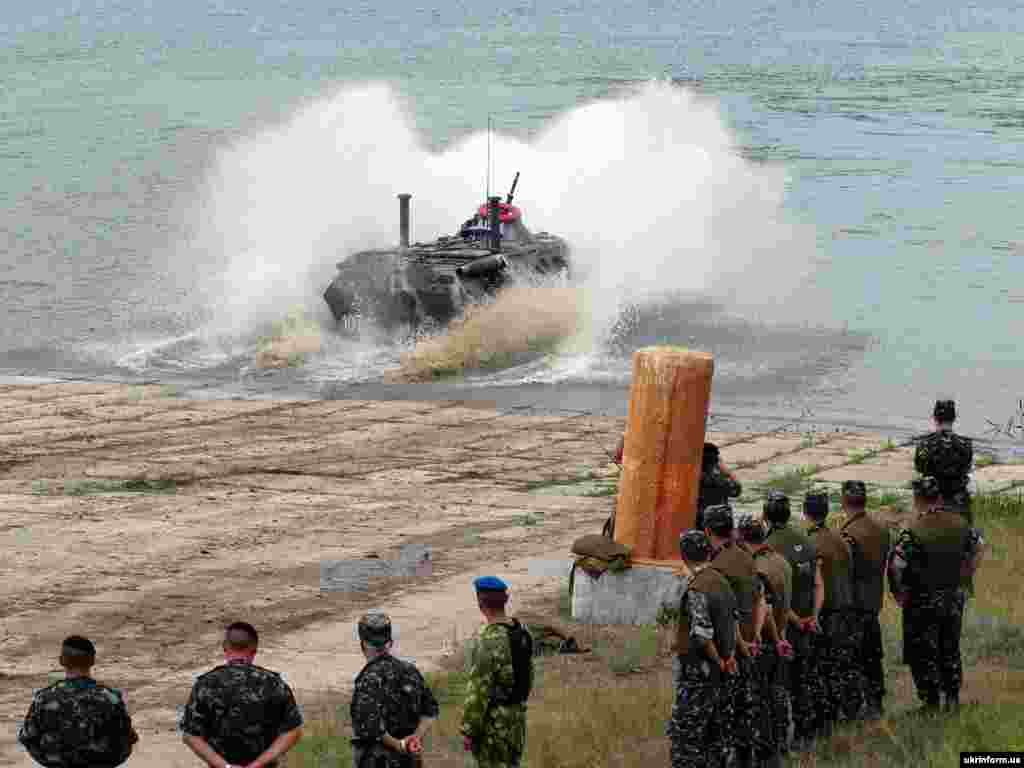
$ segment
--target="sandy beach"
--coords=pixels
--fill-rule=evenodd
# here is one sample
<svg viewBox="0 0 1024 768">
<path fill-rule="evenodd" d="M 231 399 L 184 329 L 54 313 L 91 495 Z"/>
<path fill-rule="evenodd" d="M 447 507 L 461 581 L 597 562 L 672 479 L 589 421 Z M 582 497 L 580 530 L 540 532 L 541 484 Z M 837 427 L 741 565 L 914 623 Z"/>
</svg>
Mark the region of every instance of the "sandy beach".
<svg viewBox="0 0 1024 768">
<path fill-rule="evenodd" d="M 572 540 L 598 530 L 616 502 L 604 489 L 618 471 L 607 455 L 624 428 L 624 419 L 583 416 L 524 416 L 457 402 L 185 399 L 157 385 L 29 383 L 0 386 L 0 575 L 0 763 L 26 767 L 34 764 L 14 740 L 34 689 L 44 686 L 55 672 L 59 641 L 72 632 L 89 635 L 98 645 L 97 679 L 123 690 L 142 740 L 128 766 L 197 766 L 176 735 L 176 717 L 195 676 L 219 663 L 221 627 L 236 618 L 253 622 L 262 634 L 258 663 L 283 673 L 308 711 L 324 693 L 346 689 L 362 664 L 352 622 L 367 607 L 385 607 L 398 627 L 398 651 L 428 669 L 480 623 L 470 583 L 477 574 L 495 573 L 513 585 L 513 611 L 558 591 Z M 753 485 L 797 467 L 826 484 L 857 476 L 878 488 L 903 486 L 912 475 L 911 447 L 896 436 L 837 431 L 814 434 L 777 430 L 765 433 L 709 432 L 745 484 Z M 430 549 L 432 573 L 374 581 L 364 590 L 321 590 L 322 563 L 394 559 L 405 544 Z M 1024 466 L 991 466 L 975 473 L 980 486 L 994 490 L 1024 482 Z"/>
</svg>

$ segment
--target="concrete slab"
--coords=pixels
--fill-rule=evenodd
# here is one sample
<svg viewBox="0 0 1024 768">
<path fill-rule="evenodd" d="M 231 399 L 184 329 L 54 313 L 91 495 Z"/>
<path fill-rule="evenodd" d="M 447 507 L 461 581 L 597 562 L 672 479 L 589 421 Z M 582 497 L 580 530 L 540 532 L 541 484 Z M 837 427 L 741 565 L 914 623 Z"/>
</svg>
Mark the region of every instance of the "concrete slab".
<svg viewBox="0 0 1024 768">
<path fill-rule="evenodd" d="M 676 609 L 681 599 L 686 579 L 674 569 L 636 565 L 620 573 L 605 572 L 598 578 L 593 578 L 578 567 L 575 572 L 572 600 L 572 618 L 578 622 L 596 624 L 627 624 L 631 625 L 654 624 L 662 605 Z"/>
</svg>

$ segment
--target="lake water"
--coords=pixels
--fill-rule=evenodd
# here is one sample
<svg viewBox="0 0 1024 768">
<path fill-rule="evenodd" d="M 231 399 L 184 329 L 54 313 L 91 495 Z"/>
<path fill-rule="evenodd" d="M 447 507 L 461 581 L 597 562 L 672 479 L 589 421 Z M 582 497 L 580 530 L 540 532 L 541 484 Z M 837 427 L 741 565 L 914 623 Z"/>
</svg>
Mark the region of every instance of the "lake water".
<svg viewBox="0 0 1024 768">
<path fill-rule="evenodd" d="M 0 303 L 0 370 L 5 374 L 144 377 L 243 392 L 376 393 L 383 396 L 486 396 L 499 401 L 625 414 L 630 351 L 649 342 L 685 343 L 716 353 L 715 411 L 812 415 L 818 419 L 925 428 L 935 397 L 956 397 L 969 432 L 1010 417 L 1024 393 L 1019 339 L 1024 308 L 1024 4 L 747 2 L 514 2 L 506 6 L 439 1 L 421 9 L 406 3 L 251 2 L 37 2 L 7 9 L 0 24 Z M 577 247 L 593 303 L 593 345 L 582 351 L 434 389 L 388 388 L 378 382 L 399 351 L 386 344 L 326 339 L 324 353 L 297 370 L 266 374 L 250 367 L 257 336 L 294 306 L 324 319 L 319 296 L 339 258 L 353 249 L 397 240 L 397 192 L 412 191 L 414 236 L 424 240 L 454 230 L 484 195 L 488 115 L 493 120 L 493 186 L 503 191 L 517 169 L 523 172 L 517 197 L 531 226 L 565 235 Z"/>
</svg>

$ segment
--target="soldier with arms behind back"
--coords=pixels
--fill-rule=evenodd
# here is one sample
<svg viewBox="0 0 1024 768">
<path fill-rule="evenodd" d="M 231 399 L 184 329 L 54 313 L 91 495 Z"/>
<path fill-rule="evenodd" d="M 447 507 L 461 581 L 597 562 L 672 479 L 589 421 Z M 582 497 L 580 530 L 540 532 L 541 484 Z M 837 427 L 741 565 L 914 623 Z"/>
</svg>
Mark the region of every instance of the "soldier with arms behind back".
<svg viewBox="0 0 1024 768">
<path fill-rule="evenodd" d="M 712 545 L 710 567 L 720 572 L 727 580 L 737 601 L 737 627 L 736 650 L 737 674 L 729 677 L 727 684 L 727 706 L 720 710 L 728 718 L 723 727 L 729 746 L 735 750 L 738 768 L 752 768 L 755 746 L 763 747 L 759 740 L 764 736 L 759 729 L 760 693 L 755 656 L 759 647 L 756 643 L 757 630 L 764 617 L 764 584 L 758 576 L 753 557 L 744 545 L 734 541 L 734 521 L 732 508 L 725 504 L 708 507 L 704 514 L 705 533 Z"/>
<path fill-rule="evenodd" d="M 857 658 L 868 718 L 876 719 L 884 713 L 885 685 L 883 663 L 883 647 L 880 620 L 884 590 L 885 571 L 891 549 L 891 535 L 889 529 L 872 518 L 866 511 L 867 495 L 863 481 L 849 480 L 842 485 L 843 507 L 849 518 L 841 531 L 850 548 L 853 564 L 854 588 L 854 604 L 861 624 L 860 641 Z"/>
<path fill-rule="evenodd" d="M 470 655 L 470 668 L 461 731 L 465 741 L 465 750 L 472 752 L 479 768 L 509 768 L 519 766 L 525 750 L 527 703 L 534 679 L 533 654 L 533 641 L 527 629 L 517 620 L 506 615 L 505 608 L 508 598 L 508 587 L 501 579 L 491 576 L 477 578 L 474 583 L 479 608 L 486 621 L 478 636 Z"/>
<path fill-rule="evenodd" d="M 736 617 L 737 603 L 729 583 L 722 574 L 709 566 L 711 544 L 703 532 L 690 530 L 680 536 L 681 557 L 692 574 L 686 579 L 679 609 L 679 621 L 673 646 L 675 654 L 673 669 L 675 696 L 666 733 L 670 740 L 671 768 L 721 768 L 724 764 L 724 735 L 721 731 L 721 719 L 717 710 L 725 704 L 724 678 L 736 674 L 735 645 L 737 633 Z"/>
<path fill-rule="evenodd" d="M 961 515 L 942 506 L 938 483 L 932 478 L 923 478 L 914 483 L 915 500 L 918 516 L 909 527 L 901 531 L 889 564 L 889 586 L 903 613 L 904 661 L 909 663 L 914 683 L 925 713 L 939 711 L 941 694 L 945 695 L 947 708 L 954 709 L 959 705 L 959 695 L 962 683 L 962 664 L 960 642 L 965 595 L 961 583 L 963 576 L 974 573 L 982 552 L 983 542 L 980 532 L 970 527 Z"/>
<path fill-rule="evenodd" d="M 291 689 L 279 674 L 253 664 L 258 648 L 258 634 L 251 624 L 237 621 L 226 628 L 222 647 L 225 663 L 197 678 L 182 717 L 180 727 L 185 744 L 211 768 L 278 768 L 280 758 L 301 739 L 303 720 Z"/>
<path fill-rule="evenodd" d="M 813 645 L 814 634 L 820 631 L 818 617 L 824 601 L 824 584 L 820 558 L 814 545 L 807 536 L 789 525 L 791 511 L 789 498 L 784 494 L 773 490 L 769 494 L 764 506 L 764 515 L 769 527 L 767 543 L 787 560 L 792 570 L 792 600 L 786 637 L 793 647 L 794 655 L 789 668 L 790 694 L 794 724 L 794 749 L 809 749 L 810 742 L 824 725 L 824 717 L 819 703 L 824 699 L 825 693 L 816 663 Z"/>
<path fill-rule="evenodd" d="M 133 727 L 121 692 L 98 683 L 91 677 L 91 669 L 95 662 L 95 646 L 83 636 L 73 635 L 63 641 L 59 663 L 65 668 L 66 678 L 36 693 L 17 738 L 36 762 L 48 768 L 113 768 L 127 760 L 138 737 Z"/>
<path fill-rule="evenodd" d="M 756 660 L 761 691 L 761 729 L 763 733 L 761 749 L 755 756 L 765 768 L 779 768 L 788 752 L 789 717 L 788 664 L 793 655 L 793 650 L 786 637 L 792 594 L 792 568 L 786 559 L 765 543 L 769 531 L 763 521 L 745 513 L 737 522 L 738 535 L 751 552 L 757 571 L 763 582 L 768 613 L 763 625 L 764 640 Z"/>
<path fill-rule="evenodd" d="M 840 717 L 850 720 L 859 718 L 863 705 L 863 694 L 856 654 L 860 644 L 860 621 L 855 611 L 853 589 L 852 560 L 849 545 L 839 532 L 828 528 L 829 500 L 826 491 L 807 492 L 804 503 L 804 515 L 811 524 L 808 535 L 821 559 L 825 596 L 819 616 L 821 631 L 815 638 L 818 650 L 819 668 L 829 695 L 822 704 L 826 711 L 826 733 Z"/>
<path fill-rule="evenodd" d="M 360 645 L 367 662 L 356 678 L 350 708 L 353 731 L 353 768 L 415 768 L 422 765 L 422 738 L 439 712 L 437 701 L 421 674 L 414 665 L 392 656 L 392 627 L 389 617 L 382 613 L 370 613 L 363 616 L 358 623 Z"/>
</svg>

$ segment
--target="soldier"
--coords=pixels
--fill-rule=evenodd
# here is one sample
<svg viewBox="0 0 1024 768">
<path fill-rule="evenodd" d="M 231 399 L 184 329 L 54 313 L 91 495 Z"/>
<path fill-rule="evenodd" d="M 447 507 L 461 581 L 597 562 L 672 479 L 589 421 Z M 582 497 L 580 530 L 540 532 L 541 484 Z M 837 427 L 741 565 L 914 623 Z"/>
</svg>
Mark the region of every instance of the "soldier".
<svg viewBox="0 0 1024 768">
<path fill-rule="evenodd" d="M 501 579 L 489 576 L 477 578 L 474 583 L 479 608 L 487 622 L 479 634 L 470 656 L 470 669 L 461 732 L 464 737 L 466 750 L 471 752 L 480 768 L 503 768 L 507 766 L 519 766 L 525 749 L 527 709 L 526 703 L 533 683 L 533 642 L 527 630 L 516 620 L 506 615 L 505 608 L 508 598 L 508 587 Z"/>
<path fill-rule="evenodd" d="M 95 662 L 95 646 L 86 637 L 71 635 L 63 641 L 59 660 L 66 673 L 64 679 L 36 692 L 17 738 L 35 761 L 48 768 L 73 768 L 86 765 L 101 768 L 113 768 L 127 760 L 138 737 L 133 727 L 121 692 L 98 683 L 91 677 L 91 669 Z"/>
<path fill-rule="evenodd" d="M 853 563 L 854 593 L 854 604 L 860 619 L 860 646 L 856 654 L 866 708 L 865 715 L 872 719 L 880 718 L 884 712 L 885 687 L 881 628 L 879 619 L 884 591 L 884 573 L 891 548 L 891 537 L 889 529 L 872 518 L 866 511 L 866 487 L 862 481 L 850 480 L 842 485 L 842 505 L 849 518 L 842 530 L 842 535 L 849 545 Z"/>
<path fill-rule="evenodd" d="M 766 603 L 770 610 L 764 624 L 766 642 L 762 643 L 757 659 L 762 701 L 762 722 L 764 749 L 757 756 L 765 768 L 780 768 L 788 752 L 789 714 L 789 694 L 787 686 L 787 661 L 793 657 L 793 650 L 786 637 L 792 594 L 792 568 L 787 560 L 766 543 L 768 531 L 763 521 L 745 513 L 737 522 L 738 535 L 751 552 L 758 573 L 764 584 Z"/>
<path fill-rule="evenodd" d="M 939 483 L 931 477 L 915 481 L 915 506 L 925 508 L 911 524 L 900 533 L 889 564 L 889 587 L 903 611 L 904 660 L 909 663 L 923 713 L 938 712 L 942 693 L 948 710 L 957 709 L 962 681 L 962 662 L 959 647 L 965 596 L 961 583 L 962 575 L 974 573 L 981 554 L 983 542 L 980 532 L 969 526 L 961 515 L 942 506 Z"/>
<path fill-rule="evenodd" d="M 830 500 L 824 490 L 806 493 L 804 504 L 804 515 L 811 524 L 808 535 L 821 559 L 825 595 L 818 621 L 822 631 L 816 636 L 820 673 L 829 693 L 821 705 L 825 712 L 827 734 L 831 724 L 842 718 L 850 720 L 858 718 L 863 707 L 863 695 L 856 655 L 860 642 L 860 621 L 854 609 L 852 562 L 849 546 L 840 533 L 826 526 Z"/>
<path fill-rule="evenodd" d="M 742 492 L 742 486 L 732 473 L 728 471 L 721 461 L 719 448 L 714 443 L 705 443 L 703 448 L 702 463 L 695 527 L 698 530 L 704 530 L 705 526 L 703 518 L 706 509 L 713 505 L 728 504 L 729 499 L 739 497 Z"/>
<path fill-rule="evenodd" d="M 729 583 L 737 602 L 737 625 L 736 654 L 738 674 L 729 678 L 726 692 L 728 716 L 725 724 L 728 746 L 734 748 L 740 768 L 748 768 L 752 765 L 755 742 L 755 728 L 756 714 L 760 707 L 754 653 L 756 618 L 763 619 L 764 611 L 763 585 L 757 574 L 751 553 L 733 541 L 734 522 L 732 509 L 727 504 L 708 506 L 704 514 L 705 533 L 712 545 L 711 567 L 721 573 Z"/>
<path fill-rule="evenodd" d="M 968 490 L 969 476 L 973 463 L 973 445 L 970 438 L 963 437 L 953 432 L 953 426 L 956 416 L 955 403 L 951 400 L 941 400 L 936 402 L 933 413 L 935 431 L 920 439 L 915 450 L 915 469 L 920 475 L 932 477 L 936 480 L 946 508 L 959 510 L 967 519 L 969 524 L 973 524 L 970 495 Z"/>
<path fill-rule="evenodd" d="M 709 565 L 711 545 L 704 532 L 690 530 L 680 536 L 681 557 L 691 573 L 686 582 L 679 609 L 679 621 L 673 645 L 675 656 L 673 667 L 675 697 L 665 733 L 670 738 L 671 768 L 719 768 L 723 765 L 724 743 L 717 712 L 725 701 L 723 678 L 736 674 L 735 645 L 737 634 L 735 614 L 737 607 L 736 599 L 725 577 Z"/>
<path fill-rule="evenodd" d="M 400 660 L 391 654 L 392 642 L 391 621 L 385 613 L 371 613 L 363 616 L 358 623 L 360 646 L 367 662 L 356 678 L 350 708 L 353 731 L 353 767 L 358 768 L 412 768 L 422 765 L 422 738 L 439 712 L 438 704 L 422 675 L 413 664 Z"/>
<path fill-rule="evenodd" d="M 792 569 L 792 597 L 787 638 L 793 646 L 794 656 L 790 666 L 790 693 L 794 724 L 794 749 L 806 750 L 816 733 L 825 725 L 819 704 L 825 695 L 818 672 L 811 636 L 820 631 L 818 618 L 824 599 L 824 585 L 820 558 L 814 545 L 805 535 L 789 525 L 791 511 L 788 496 L 774 491 L 769 494 L 764 506 L 764 517 L 769 526 L 768 544 L 786 559 Z"/>
<path fill-rule="evenodd" d="M 303 720 L 292 691 L 279 674 L 253 664 L 258 648 L 258 634 L 251 624 L 236 621 L 227 627 L 222 645 L 225 663 L 197 678 L 182 717 L 180 727 L 185 744 L 211 768 L 277 768 L 280 758 L 298 742 L 302 735 Z"/>
</svg>

